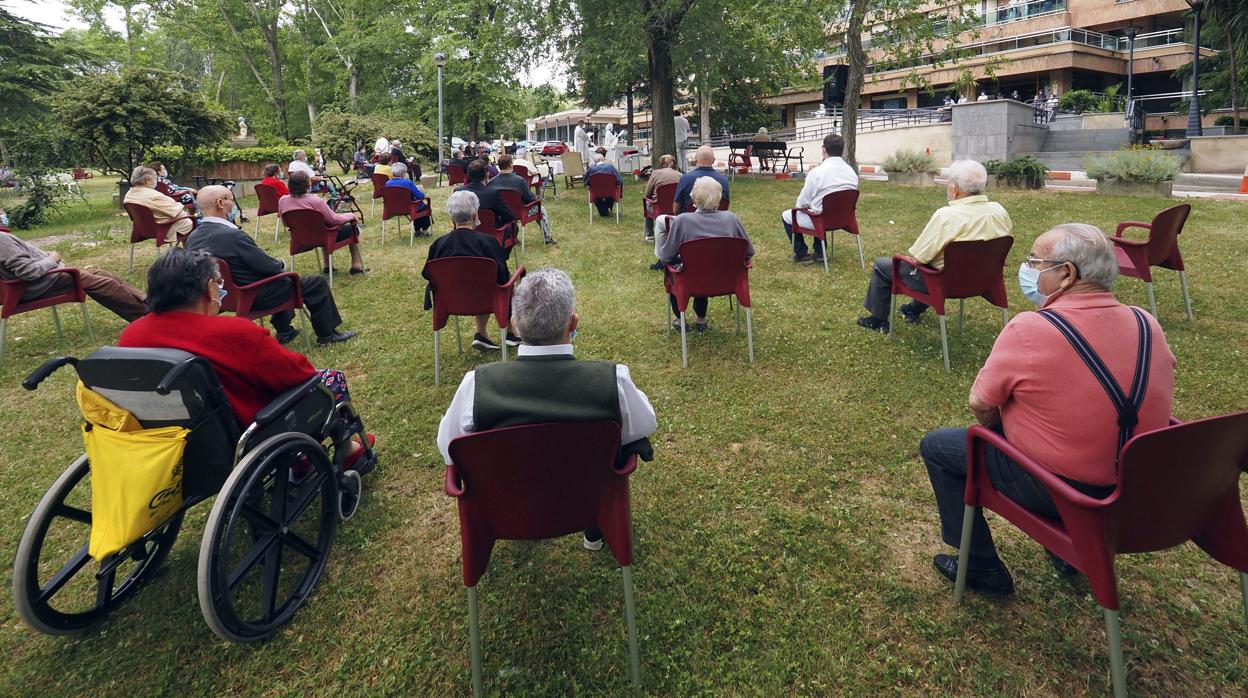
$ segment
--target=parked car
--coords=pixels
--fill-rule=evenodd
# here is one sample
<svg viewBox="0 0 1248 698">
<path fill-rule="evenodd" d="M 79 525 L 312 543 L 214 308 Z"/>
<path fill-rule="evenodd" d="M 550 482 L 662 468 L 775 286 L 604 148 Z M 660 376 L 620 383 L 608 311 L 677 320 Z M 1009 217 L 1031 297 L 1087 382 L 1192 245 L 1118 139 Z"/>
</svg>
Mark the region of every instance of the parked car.
<svg viewBox="0 0 1248 698">
<path fill-rule="evenodd" d="M 540 153 L 544 156 L 558 156 L 571 150 L 566 143 L 559 141 L 546 141 L 541 147 Z"/>
</svg>

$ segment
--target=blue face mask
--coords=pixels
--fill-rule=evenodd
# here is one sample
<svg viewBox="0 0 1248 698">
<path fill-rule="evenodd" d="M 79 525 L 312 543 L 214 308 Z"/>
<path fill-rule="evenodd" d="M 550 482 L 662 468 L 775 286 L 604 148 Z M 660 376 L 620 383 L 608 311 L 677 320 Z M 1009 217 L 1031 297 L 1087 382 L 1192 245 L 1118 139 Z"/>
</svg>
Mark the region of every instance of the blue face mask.
<svg viewBox="0 0 1248 698">
<path fill-rule="evenodd" d="M 237 224 L 237 220 L 239 210 L 237 206 L 234 206 L 230 211 L 227 216 L 228 220 L 232 223 Z"/>
<path fill-rule="evenodd" d="M 1020 265 L 1018 277 L 1020 288 L 1026 297 L 1038 306 L 1042 306 L 1046 301 L 1048 296 L 1040 292 L 1038 288 L 1039 274 L 1059 267 L 1051 267 L 1050 269 L 1040 270 L 1033 269 L 1025 262 Z"/>
</svg>

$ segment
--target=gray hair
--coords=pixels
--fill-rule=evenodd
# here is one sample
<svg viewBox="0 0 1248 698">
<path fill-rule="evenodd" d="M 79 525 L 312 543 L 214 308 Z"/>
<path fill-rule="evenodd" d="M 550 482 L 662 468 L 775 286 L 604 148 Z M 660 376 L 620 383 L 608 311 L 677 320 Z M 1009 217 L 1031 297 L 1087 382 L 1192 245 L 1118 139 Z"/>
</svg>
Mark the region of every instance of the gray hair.
<svg viewBox="0 0 1248 698">
<path fill-rule="evenodd" d="M 1078 271 L 1079 279 L 1111 291 L 1119 271 L 1114 246 L 1106 235 L 1098 228 L 1090 224 L 1074 223 L 1056 225 L 1048 232 L 1059 232 L 1060 236 L 1053 246 L 1050 256 L 1054 260 L 1073 263 Z"/>
<path fill-rule="evenodd" d="M 722 197 L 722 186 L 714 179 L 708 176 L 697 177 L 691 189 L 690 197 L 697 209 L 702 210 L 717 210 Z"/>
<path fill-rule="evenodd" d="M 520 283 L 512 302 L 512 309 L 515 326 L 526 345 L 550 345 L 560 340 L 567 328 L 575 308 L 575 291 L 570 277 L 564 272 L 555 268 L 543 268 L 528 274 Z"/>
<path fill-rule="evenodd" d="M 453 193 L 448 198 L 446 207 L 453 224 L 469 224 L 476 218 L 479 207 L 479 200 L 476 194 L 470 191 L 461 190 Z"/>
<path fill-rule="evenodd" d="M 407 174 L 407 166 L 399 161 L 390 166 L 392 173 L 392 178 L 404 178 Z"/>
<path fill-rule="evenodd" d="M 969 195 L 975 195 L 983 193 L 987 183 L 987 171 L 981 163 L 973 160 L 960 160 L 952 163 L 949 168 L 948 179 L 962 192 Z"/>
<path fill-rule="evenodd" d="M 143 186 L 145 182 L 155 182 L 158 176 L 156 171 L 149 167 L 143 166 L 139 166 L 134 168 L 130 177 L 130 183 L 134 186 Z"/>
<path fill-rule="evenodd" d="M 296 149 L 293 154 L 293 158 L 296 160 L 306 160 L 306 151 L 302 149 Z"/>
</svg>

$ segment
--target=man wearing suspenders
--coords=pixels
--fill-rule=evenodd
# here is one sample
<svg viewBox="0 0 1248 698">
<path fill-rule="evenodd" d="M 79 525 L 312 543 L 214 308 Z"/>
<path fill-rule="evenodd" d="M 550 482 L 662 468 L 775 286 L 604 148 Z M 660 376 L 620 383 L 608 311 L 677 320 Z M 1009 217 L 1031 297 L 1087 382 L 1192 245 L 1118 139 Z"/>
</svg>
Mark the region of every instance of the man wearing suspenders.
<svg viewBox="0 0 1248 698">
<path fill-rule="evenodd" d="M 1176 360 L 1157 321 L 1140 309 L 1118 303 L 1111 291 L 1118 268 L 1112 243 L 1095 226 L 1064 223 L 1038 237 L 1019 273 L 1022 290 L 1040 300 L 1041 310 L 1016 315 L 1002 331 L 971 389 L 968 403 L 980 424 L 1001 431 L 1013 445 L 1084 493 L 1097 499 L 1109 496 L 1116 489 L 1118 452 L 1131 436 L 1167 426 L 1171 412 Z M 967 453 L 966 428 L 941 428 L 928 433 L 919 445 L 937 500 L 943 540 L 955 549 L 953 554 L 936 554 L 932 564 L 948 580 L 955 581 L 963 515 Z M 1046 490 L 1014 461 L 988 445 L 986 463 L 990 479 L 1001 493 L 1038 515 L 1060 518 Z M 991 594 L 1012 594 L 1013 580 L 997 553 L 982 512 L 975 513 L 967 573 L 969 587 Z M 1054 567 L 1065 576 L 1076 574 L 1074 568 L 1050 553 Z"/>
</svg>

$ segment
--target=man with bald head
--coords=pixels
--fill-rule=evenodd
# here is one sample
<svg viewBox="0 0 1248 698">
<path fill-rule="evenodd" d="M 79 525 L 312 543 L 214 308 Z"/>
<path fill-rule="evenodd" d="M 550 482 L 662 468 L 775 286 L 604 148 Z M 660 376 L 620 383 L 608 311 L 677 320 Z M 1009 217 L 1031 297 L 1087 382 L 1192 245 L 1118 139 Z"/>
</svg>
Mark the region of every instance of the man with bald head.
<svg viewBox="0 0 1248 698">
<path fill-rule="evenodd" d="M 231 222 L 229 214 L 235 207 L 234 195 L 225 187 L 214 185 L 200 189 L 197 203 L 203 215 L 201 224 L 187 240 L 186 250 L 202 250 L 227 263 L 235 283 L 241 287 L 285 272 L 285 263 L 268 255 L 258 247 L 253 239 Z M 341 318 L 325 276 L 300 277 L 301 293 L 319 344 L 325 344 L 344 341 L 354 336 L 355 332 L 340 332 Z M 257 310 L 278 306 L 290 298 L 290 279 L 265 284 L 252 307 Z M 299 330 L 292 326 L 294 311 L 287 310 L 269 316 L 279 342 L 286 344 L 298 336 Z"/>
<path fill-rule="evenodd" d="M 711 146 L 702 145 L 695 152 L 694 160 L 696 167 L 683 174 L 678 181 L 674 204 L 673 215 L 694 210 L 691 195 L 694 184 L 700 177 L 709 177 L 721 185 L 721 207 L 726 210 L 730 199 L 728 178 L 714 169 L 715 155 Z M 651 269 L 660 270 L 664 267 L 659 253 L 664 244 L 668 224 L 670 220 L 666 215 L 656 219 L 655 230 L 655 255 L 660 259 L 651 265 Z"/>
</svg>

